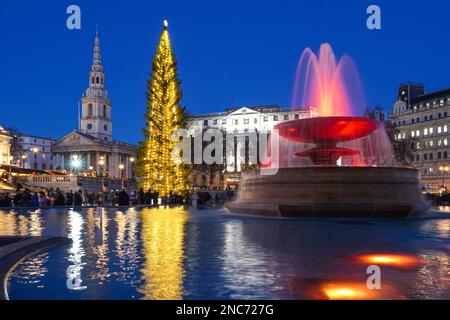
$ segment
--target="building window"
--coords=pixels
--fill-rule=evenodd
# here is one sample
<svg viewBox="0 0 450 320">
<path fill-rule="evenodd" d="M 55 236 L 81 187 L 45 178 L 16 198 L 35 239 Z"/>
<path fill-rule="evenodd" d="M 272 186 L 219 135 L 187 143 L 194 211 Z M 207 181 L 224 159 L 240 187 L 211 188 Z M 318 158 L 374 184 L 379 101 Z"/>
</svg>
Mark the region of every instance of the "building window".
<svg viewBox="0 0 450 320">
<path fill-rule="evenodd" d="M 424 161 L 427 161 L 428 159 L 428 154 L 424 154 Z"/>
<path fill-rule="evenodd" d="M 440 152 L 437 153 L 437 158 L 440 159 L 442 158 L 442 153 Z"/>
<path fill-rule="evenodd" d="M 289 115 L 284 115 L 284 121 L 285 121 L 289 120 Z"/>
<path fill-rule="evenodd" d="M 238 125 L 239 124 L 239 120 L 238 119 L 234 119 L 233 121 L 234 125 Z"/>
<path fill-rule="evenodd" d="M 448 130 L 448 126 L 446 124 L 443 128 L 443 132 L 445 132 L 445 134 Z"/>
<path fill-rule="evenodd" d="M 278 116 L 276 115 L 273 116 L 273 121 L 278 121 Z"/>
<path fill-rule="evenodd" d="M 299 114 L 295 114 L 295 119 L 299 119 Z"/>
<path fill-rule="evenodd" d="M 217 125 L 217 119 L 214 119 L 213 121 L 213 125 Z"/>
<path fill-rule="evenodd" d="M 226 124 L 227 120 L 226 122 L 226 119 L 222 119 L 222 124 Z"/>
<path fill-rule="evenodd" d="M 104 130 L 107 131 L 108 130 L 108 126 L 106 125 L 104 125 Z"/>
<path fill-rule="evenodd" d="M 254 124 L 257 124 L 258 120 L 257 118 L 254 118 Z"/>
<path fill-rule="evenodd" d="M 103 105 L 103 114 L 104 118 L 107 118 L 107 106 L 105 105 Z"/>
<path fill-rule="evenodd" d="M 88 123 L 90 124 L 87 124 L 87 129 L 90 130 L 92 129 L 92 124 Z"/>
<path fill-rule="evenodd" d="M 247 118 L 245 119 L 244 120 L 244 124 L 249 124 L 249 119 Z"/>
<path fill-rule="evenodd" d="M 444 159 L 447 159 L 448 158 L 448 154 L 447 151 L 444 151 L 443 155 Z"/>
<path fill-rule="evenodd" d="M 420 156 L 418 153 L 416 156 L 416 161 L 419 162 L 420 160 Z"/>
<path fill-rule="evenodd" d="M 92 104 L 89 104 L 88 107 L 88 117 L 92 117 L 93 115 L 93 108 Z"/>
<path fill-rule="evenodd" d="M 266 122 L 268 121 L 268 117 L 266 116 L 264 116 L 263 121 Z"/>
<path fill-rule="evenodd" d="M 208 126 L 208 120 L 204 120 L 203 123 L 204 126 Z"/>
<path fill-rule="evenodd" d="M 432 160 L 433 160 L 434 156 L 433 153 L 430 153 L 429 155 L 429 159 Z"/>
<path fill-rule="evenodd" d="M 426 117 L 425 115 L 424 120 L 427 121 L 428 119 L 427 115 Z"/>
</svg>

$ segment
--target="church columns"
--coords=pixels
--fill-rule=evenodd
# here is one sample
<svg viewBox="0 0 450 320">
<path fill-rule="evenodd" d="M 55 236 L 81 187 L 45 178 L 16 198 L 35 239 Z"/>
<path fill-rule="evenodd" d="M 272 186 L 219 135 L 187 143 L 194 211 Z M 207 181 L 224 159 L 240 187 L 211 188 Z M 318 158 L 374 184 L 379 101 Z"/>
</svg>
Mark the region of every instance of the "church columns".
<svg viewBox="0 0 450 320">
<path fill-rule="evenodd" d="M 61 170 L 65 170 L 65 160 L 64 153 L 62 153 L 60 157 L 61 161 L 60 164 L 61 162 Z"/>
<path fill-rule="evenodd" d="M 91 166 L 93 167 L 91 163 L 91 153 L 89 152 L 87 152 L 86 167 L 88 169 L 88 171 Z"/>
</svg>

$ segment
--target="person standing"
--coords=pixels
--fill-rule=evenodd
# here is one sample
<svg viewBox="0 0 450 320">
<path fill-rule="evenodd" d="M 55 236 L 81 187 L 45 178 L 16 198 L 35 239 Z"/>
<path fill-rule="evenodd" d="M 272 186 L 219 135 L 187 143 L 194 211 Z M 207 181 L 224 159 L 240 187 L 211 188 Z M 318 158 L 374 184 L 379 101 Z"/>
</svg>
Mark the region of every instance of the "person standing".
<svg viewBox="0 0 450 320">
<path fill-rule="evenodd" d="M 118 202 L 119 206 L 129 206 L 130 204 L 130 198 L 128 194 L 125 189 L 123 189 L 119 192 L 118 197 Z"/>
</svg>

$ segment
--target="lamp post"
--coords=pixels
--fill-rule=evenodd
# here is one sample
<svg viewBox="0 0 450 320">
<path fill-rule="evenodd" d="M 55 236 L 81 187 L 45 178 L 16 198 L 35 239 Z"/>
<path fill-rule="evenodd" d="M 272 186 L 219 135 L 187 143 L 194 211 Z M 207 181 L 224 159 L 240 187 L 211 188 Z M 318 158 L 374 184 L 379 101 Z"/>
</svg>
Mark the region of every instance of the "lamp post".
<svg viewBox="0 0 450 320">
<path fill-rule="evenodd" d="M 124 166 L 125 168 L 124 164 L 119 164 L 118 169 L 119 167 L 121 180 L 122 190 L 124 187 L 124 179 L 123 175 L 124 171 Z"/>
<path fill-rule="evenodd" d="M 136 158 L 132 157 L 128 160 L 131 162 L 131 178 L 134 178 L 134 165 L 135 159 Z"/>
<path fill-rule="evenodd" d="M 103 192 L 104 184 L 103 171 L 103 167 L 105 163 L 104 158 L 103 156 L 100 156 L 100 160 L 98 162 L 99 167 L 100 165 L 100 169 L 101 185 L 101 192 Z"/>
<path fill-rule="evenodd" d="M 31 150 L 34 154 L 34 160 L 35 158 L 34 164 L 36 170 L 37 168 L 37 155 L 39 151 L 40 150 L 36 147 L 32 148 Z"/>
<path fill-rule="evenodd" d="M 28 157 L 25 155 L 21 155 L 21 158 L 22 168 L 25 168 L 25 159 Z"/>
<path fill-rule="evenodd" d="M 445 165 L 446 166 L 441 166 L 440 165 L 439 170 L 442 174 L 442 194 L 444 193 L 446 189 L 445 184 L 445 179 L 446 175 L 449 171 L 450 170 L 449 166 Z"/>
</svg>

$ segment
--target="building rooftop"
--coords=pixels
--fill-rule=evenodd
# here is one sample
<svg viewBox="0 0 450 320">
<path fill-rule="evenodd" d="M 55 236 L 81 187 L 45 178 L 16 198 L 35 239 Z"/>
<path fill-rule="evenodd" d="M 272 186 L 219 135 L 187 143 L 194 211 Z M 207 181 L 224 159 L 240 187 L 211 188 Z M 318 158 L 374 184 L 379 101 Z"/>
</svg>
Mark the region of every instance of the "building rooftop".
<svg viewBox="0 0 450 320">
<path fill-rule="evenodd" d="M 196 118 L 215 117 L 219 117 L 226 116 L 240 109 L 245 108 L 249 109 L 254 110 L 261 113 L 284 112 L 289 112 L 298 111 L 296 112 L 306 111 L 312 107 L 306 107 L 296 110 L 289 107 L 281 107 L 277 105 L 261 105 L 259 106 L 235 106 L 226 108 L 224 112 L 217 112 L 205 114 L 191 115 L 190 114 L 189 118 Z"/>
<path fill-rule="evenodd" d="M 417 104 L 418 103 L 435 99 L 443 97 L 450 96 L 450 88 L 449 88 L 447 89 L 446 89 L 438 91 L 423 95 L 418 96 L 413 100 L 413 104 Z"/>
</svg>

